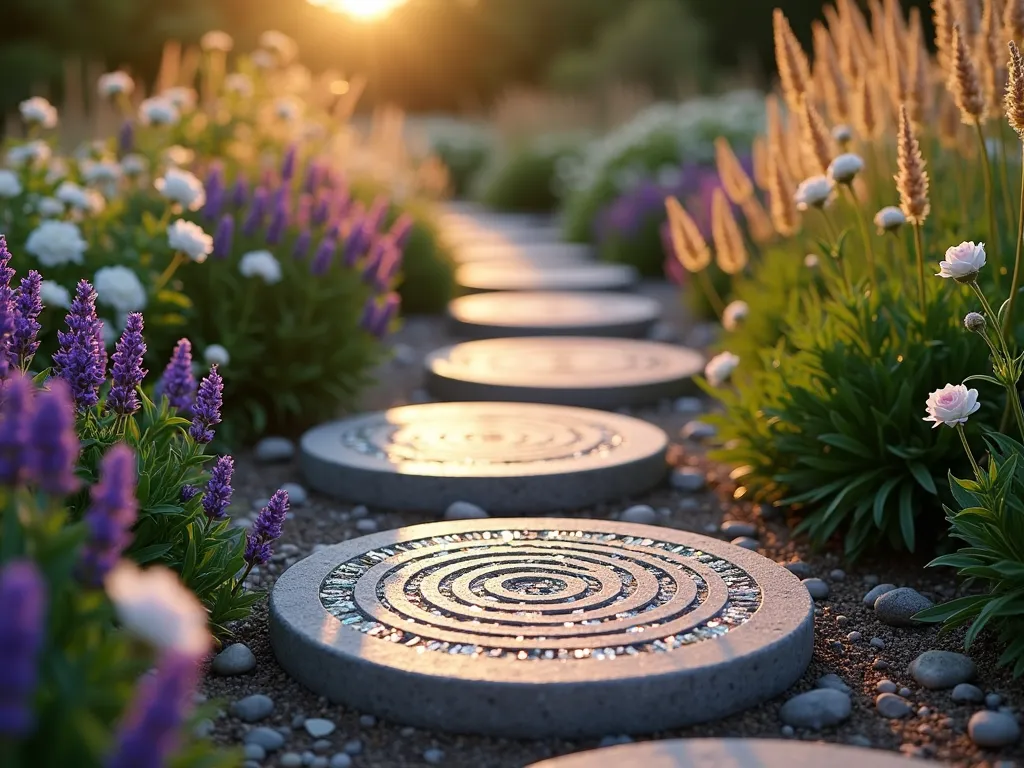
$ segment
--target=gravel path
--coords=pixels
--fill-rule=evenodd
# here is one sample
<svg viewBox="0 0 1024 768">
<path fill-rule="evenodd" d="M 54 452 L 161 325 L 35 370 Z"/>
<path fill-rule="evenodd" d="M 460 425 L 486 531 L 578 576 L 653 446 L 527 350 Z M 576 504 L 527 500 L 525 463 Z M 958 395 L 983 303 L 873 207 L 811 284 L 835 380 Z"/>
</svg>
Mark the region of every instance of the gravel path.
<svg viewBox="0 0 1024 768">
<path fill-rule="evenodd" d="M 724 519 L 755 524 L 759 552 L 781 563 L 803 560 L 807 575 L 825 581 L 830 595 L 817 603 L 815 656 L 806 674 L 789 693 L 746 712 L 717 722 L 662 734 L 658 737 L 716 736 L 781 737 L 830 741 L 899 751 L 961 766 L 1024 767 L 1024 744 L 989 752 L 976 747 L 967 735 L 968 718 L 986 704 L 955 702 L 949 690 L 930 691 L 917 684 L 906 668 L 921 652 L 931 649 L 962 650 L 961 633 L 939 637 L 935 628 L 905 629 L 883 625 L 862 598 L 878 582 L 912 587 L 935 601 L 953 596 L 955 584 L 948 571 L 924 570 L 924 560 L 894 555 L 845 567 L 836 551 L 814 551 L 790 537 L 785 521 L 733 496 L 735 488 L 726 469 L 706 462 L 699 445 L 681 439 L 680 429 L 694 416 L 667 403 L 634 414 L 659 425 L 673 438 L 671 457 L 674 464 L 696 466 L 707 473 L 708 489 L 689 493 L 664 486 L 642 497 L 564 514 L 570 517 L 613 518 L 632 504 L 648 504 L 659 511 L 662 526 L 729 538 L 717 532 Z M 514 741 L 429 733 L 383 722 L 329 703 L 289 680 L 275 661 L 268 639 L 266 601 L 236 631 L 235 641 L 245 643 L 256 656 L 256 670 L 240 676 L 206 676 L 202 693 L 229 712 L 231 703 L 253 694 L 265 694 L 274 701 L 272 714 L 250 725 L 229 713 L 214 720 L 211 735 L 218 742 L 238 745 L 253 728 L 264 726 L 286 733 L 284 746 L 247 766 L 304 765 L 365 768 L 441 765 L 456 768 L 518 768 L 547 757 L 598 746 L 598 742 Z M 253 581 L 266 589 L 287 566 L 317 548 L 358 536 L 365 532 L 427 522 L 427 516 L 354 508 L 310 492 L 307 503 L 296 505 L 273 561 Z M 441 318 L 412 318 L 396 336 L 396 357 L 380 370 L 379 383 L 363 401 L 366 410 L 424 400 L 419 363 L 425 353 L 452 341 Z M 842 724 L 817 731 L 783 726 L 778 710 L 793 694 L 813 689 L 825 674 L 838 675 L 852 690 L 853 712 Z M 244 518 L 282 484 L 303 482 L 295 463 L 261 464 L 251 455 L 237 456 L 234 517 Z M 1017 715 L 1024 698 L 1024 685 L 994 665 L 999 649 L 985 636 L 971 651 L 979 669 L 975 684 Z M 888 679 L 910 704 L 909 716 L 889 720 L 876 709 L 877 685 Z M 648 285 L 643 291 L 662 300 L 666 309 L 664 333 L 687 327 L 674 292 L 665 285 Z M 302 728 L 305 718 L 325 718 L 337 728 L 319 741 Z M 684 341 L 699 345 L 702 328 L 681 335 Z"/>
</svg>

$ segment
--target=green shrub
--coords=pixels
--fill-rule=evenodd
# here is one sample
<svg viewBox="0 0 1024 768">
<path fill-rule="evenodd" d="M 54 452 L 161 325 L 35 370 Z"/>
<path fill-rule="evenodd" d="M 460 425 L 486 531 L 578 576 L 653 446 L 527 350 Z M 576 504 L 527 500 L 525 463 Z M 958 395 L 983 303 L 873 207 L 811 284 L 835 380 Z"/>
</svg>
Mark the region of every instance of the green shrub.
<svg viewBox="0 0 1024 768">
<path fill-rule="evenodd" d="M 487 206 L 502 211 L 536 213 L 551 212 L 559 206 L 560 194 L 558 173 L 561 166 L 574 150 L 549 139 L 511 148 L 506 152 L 495 157 L 493 167 L 489 169 L 481 180 L 482 188 L 479 199 Z"/>
<path fill-rule="evenodd" d="M 455 140 L 439 140 L 433 146 L 434 151 L 448 170 L 450 191 L 453 196 L 460 199 L 468 196 L 478 176 L 488 163 L 491 155 L 491 147 L 486 143 L 462 142 Z"/>
</svg>

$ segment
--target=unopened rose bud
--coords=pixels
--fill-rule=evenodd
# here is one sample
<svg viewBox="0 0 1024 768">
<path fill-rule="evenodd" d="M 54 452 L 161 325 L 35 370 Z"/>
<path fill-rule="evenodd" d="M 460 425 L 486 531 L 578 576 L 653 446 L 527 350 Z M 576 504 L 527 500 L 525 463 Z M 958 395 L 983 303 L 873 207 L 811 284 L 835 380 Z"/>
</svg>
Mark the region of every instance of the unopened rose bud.
<svg viewBox="0 0 1024 768">
<path fill-rule="evenodd" d="M 985 332 L 987 323 L 984 316 L 977 312 L 969 312 L 964 319 L 964 324 L 967 329 L 974 332 L 981 333 Z"/>
</svg>

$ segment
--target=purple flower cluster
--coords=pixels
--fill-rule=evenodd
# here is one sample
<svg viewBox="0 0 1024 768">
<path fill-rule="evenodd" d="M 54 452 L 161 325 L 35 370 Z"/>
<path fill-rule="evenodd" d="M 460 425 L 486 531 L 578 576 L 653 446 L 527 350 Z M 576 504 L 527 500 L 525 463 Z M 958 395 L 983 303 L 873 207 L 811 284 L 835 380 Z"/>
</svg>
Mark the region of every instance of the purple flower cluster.
<svg viewBox="0 0 1024 768">
<path fill-rule="evenodd" d="M 265 218 L 268 199 L 268 193 L 266 188 L 261 186 L 256 189 L 246 217 L 242 226 L 242 232 L 244 236 L 251 237 L 255 235 L 258 229 L 262 226 L 263 220 Z"/>
<path fill-rule="evenodd" d="M 203 218 L 210 222 L 216 220 L 222 210 L 227 192 L 224 183 L 223 165 L 218 162 L 211 165 L 204 182 L 206 201 L 201 212 Z"/>
<path fill-rule="evenodd" d="M 34 563 L 26 560 L 14 560 L 0 568 L 0 628 L 0 690 L 0 737 L 17 738 L 30 732 L 35 724 L 32 701 L 38 678 L 38 657 L 44 641 L 47 600 L 46 583 Z"/>
<path fill-rule="evenodd" d="M 196 485 L 186 484 L 180 490 L 180 499 L 182 503 L 187 503 L 200 494 L 200 490 Z"/>
<path fill-rule="evenodd" d="M 217 461 L 211 473 L 202 501 L 202 506 L 208 518 L 215 520 L 219 520 L 223 518 L 229 505 L 233 491 L 231 484 L 234 466 L 232 456 L 222 456 Z"/>
<path fill-rule="evenodd" d="M 367 332 L 377 338 L 383 338 L 388 332 L 391 323 L 400 308 L 400 298 L 397 293 L 391 292 L 384 296 L 383 302 L 379 301 L 377 296 L 371 296 L 365 305 L 359 325 Z"/>
<path fill-rule="evenodd" d="M 234 238 L 235 224 L 234 216 L 230 214 L 224 214 L 221 218 L 215 231 L 213 239 L 213 257 L 220 259 L 226 259 L 231 253 Z"/>
<path fill-rule="evenodd" d="M 126 710 L 127 716 L 118 729 L 115 749 L 106 764 L 108 768 L 161 768 L 176 747 L 179 733 L 190 711 L 199 673 L 197 660 L 182 654 L 168 653 L 161 658 L 153 674 L 146 676 L 140 684 L 133 701 Z"/>
<path fill-rule="evenodd" d="M 11 363 L 13 336 L 15 329 L 15 300 L 14 293 L 10 285 L 15 275 L 15 270 L 9 266 L 11 254 L 7 247 L 5 237 L 0 234 L 0 380 L 6 378 Z"/>
<path fill-rule="evenodd" d="M 209 375 L 203 379 L 199 386 L 195 403 L 192 410 L 193 414 L 192 422 L 189 429 L 189 434 L 196 442 L 206 444 L 210 443 L 214 437 L 213 427 L 221 421 L 223 382 L 215 364 L 211 369 Z"/>
<path fill-rule="evenodd" d="M 76 294 L 66 318 L 68 331 L 57 331 L 60 347 L 53 357 L 53 368 L 55 375 L 69 384 L 78 408 L 84 410 L 95 406 L 99 400 L 99 390 L 106 377 L 107 358 L 102 336 L 102 323 L 96 315 L 96 293 L 89 281 L 81 280 L 76 287 Z"/>
<path fill-rule="evenodd" d="M 144 356 L 147 348 L 142 335 L 144 323 L 142 313 L 128 313 L 125 329 L 117 343 L 113 356 L 112 383 L 107 399 L 107 406 L 118 415 L 130 415 L 139 409 L 140 403 L 137 391 L 147 372 L 142 366 Z"/>
<path fill-rule="evenodd" d="M 190 413 L 196 393 L 196 382 L 192 372 L 192 354 L 190 341 L 186 338 L 182 338 L 177 343 L 160 381 L 159 387 L 160 393 L 168 398 L 170 406 L 184 412 Z"/>
<path fill-rule="evenodd" d="M 39 347 L 38 333 L 41 328 L 38 318 L 43 308 L 40 294 L 42 279 L 39 272 L 32 270 L 21 281 L 14 300 L 14 325 L 9 348 L 10 364 L 26 369 Z"/>
<path fill-rule="evenodd" d="M 0 484 L 10 487 L 16 487 L 27 481 L 29 468 L 28 461 L 29 446 L 33 443 L 33 420 L 35 404 L 34 399 L 35 387 L 27 376 L 16 373 L 5 383 L 0 401 Z"/>
<path fill-rule="evenodd" d="M 245 562 L 252 566 L 264 564 L 269 560 L 273 552 L 272 543 L 281 536 L 283 524 L 286 518 L 289 506 L 289 495 L 284 489 L 275 492 L 266 506 L 262 508 L 255 522 L 246 537 L 244 552 Z"/>
<path fill-rule="evenodd" d="M 90 489 L 91 504 L 84 519 L 90 535 L 82 555 L 82 572 L 84 580 L 93 586 L 99 586 L 116 563 L 132 539 L 131 528 L 136 520 L 138 508 L 135 492 L 137 477 L 135 452 L 125 444 L 116 444 L 108 450 L 101 461 L 99 471 L 99 482 Z"/>
</svg>

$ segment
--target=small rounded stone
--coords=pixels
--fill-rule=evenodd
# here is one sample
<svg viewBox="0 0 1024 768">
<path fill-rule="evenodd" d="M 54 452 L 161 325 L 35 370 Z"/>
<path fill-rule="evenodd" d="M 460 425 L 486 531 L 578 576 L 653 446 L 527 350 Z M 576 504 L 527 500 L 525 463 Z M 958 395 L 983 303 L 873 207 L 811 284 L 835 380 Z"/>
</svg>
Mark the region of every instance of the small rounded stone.
<svg viewBox="0 0 1024 768">
<path fill-rule="evenodd" d="M 449 520 L 483 519 L 489 517 L 489 514 L 483 509 L 477 505 L 464 501 L 454 501 L 447 509 L 444 514 L 444 519 Z"/>
<path fill-rule="evenodd" d="M 863 601 L 865 605 L 873 608 L 877 599 L 882 595 L 895 589 L 896 589 L 896 586 L 891 584 L 875 584 L 864 596 Z"/>
<path fill-rule="evenodd" d="M 227 676 L 244 674 L 253 670 L 256 666 L 256 658 L 250 649 L 242 643 L 235 643 L 228 646 L 214 657 L 210 668 L 216 675 Z"/>
<path fill-rule="evenodd" d="M 816 685 L 819 688 L 827 688 L 836 690 L 848 694 L 852 693 L 852 689 L 836 674 L 830 673 L 823 676 L 817 680 Z"/>
<path fill-rule="evenodd" d="M 282 462 L 291 460 L 295 454 L 295 446 L 293 442 L 283 437 L 267 437 L 260 440 L 256 445 L 254 449 L 254 453 L 257 460 L 267 463 Z"/>
<path fill-rule="evenodd" d="M 885 642 L 882 638 L 876 637 L 872 637 L 869 642 L 870 646 L 880 649 L 885 649 Z"/>
<path fill-rule="evenodd" d="M 972 741 L 979 746 L 989 748 L 997 748 L 1006 746 L 1016 743 L 1020 737 L 1020 727 L 1015 717 L 1009 714 L 987 710 L 983 710 L 973 714 L 968 723 L 968 734 Z"/>
<path fill-rule="evenodd" d="M 826 582 L 817 578 L 806 578 L 801 581 L 805 586 L 813 599 L 818 600 L 826 599 L 830 593 L 830 588 Z"/>
<path fill-rule="evenodd" d="M 888 679 L 884 679 L 876 683 L 875 690 L 879 693 L 895 693 L 898 687 L 895 683 Z"/>
<path fill-rule="evenodd" d="M 307 733 L 313 738 L 318 739 L 328 736 L 335 731 L 336 727 L 334 723 L 328 720 L 320 718 L 311 718 L 304 721 L 304 727 Z"/>
<path fill-rule="evenodd" d="M 706 479 L 704 474 L 701 470 L 690 467 L 680 467 L 673 470 L 670 477 L 670 482 L 673 488 L 680 491 L 687 492 L 697 492 L 703 490 L 706 485 Z"/>
<path fill-rule="evenodd" d="M 370 728 L 376 726 L 378 721 L 376 717 L 372 715 L 368 714 L 364 714 L 359 716 L 359 722 L 360 726 Z"/>
<path fill-rule="evenodd" d="M 621 521 L 634 524 L 651 525 L 656 523 L 658 519 L 657 511 L 652 507 L 648 505 L 635 505 L 624 510 L 620 516 Z"/>
<path fill-rule="evenodd" d="M 257 744 L 265 750 L 269 752 L 279 749 L 284 745 L 285 737 L 278 731 L 267 727 L 261 726 L 248 731 L 243 738 L 244 744 Z"/>
<path fill-rule="evenodd" d="M 303 506 L 308 503 L 308 493 L 304 486 L 298 483 L 292 482 L 288 482 L 281 485 L 281 489 L 287 492 L 289 497 L 289 501 L 292 506 Z"/>
<path fill-rule="evenodd" d="M 434 748 L 430 748 L 424 751 L 423 756 L 424 761 L 432 765 L 438 765 L 443 762 L 445 755 L 442 749 Z"/>
<path fill-rule="evenodd" d="M 979 688 L 969 683 L 959 683 L 953 689 L 951 695 L 952 700 L 958 702 L 981 702 L 985 700 L 985 693 Z"/>
<path fill-rule="evenodd" d="M 996 693 L 990 693 L 985 696 L 985 706 L 990 709 L 997 709 L 1003 702 L 1002 696 Z"/>
<path fill-rule="evenodd" d="M 852 643 L 860 642 L 862 639 L 862 633 L 858 631 L 851 631 L 847 636 L 847 640 Z"/>
<path fill-rule="evenodd" d="M 889 669 L 889 663 L 882 659 L 877 659 L 872 663 L 872 668 L 875 670 L 881 671 Z"/>
<path fill-rule="evenodd" d="M 835 569 L 830 572 L 830 578 L 834 581 L 841 581 L 845 579 L 846 575 L 845 571 L 839 569 Z"/>
<path fill-rule="evenodd" d="M 363 749 L 363 744 L 361 740 L 356 739 L 346 742 L 343 748 L 346 753 L 353 756 L 356 756 L 362 753 Z"/>
<path fill-rule="evenodd" d="M 966 682 L 973 678 L 976 670 L 974 662 L 968 657 L 959 653 L 937 650 L 931 650 L 923 653 L 911 662 L 908 669 L 912 677 L 921 685 L 930 689 L 939 689 L 954 688 L 958 683 Z"/>
<path fill-rule="evenodd" d="M 756 550 L 760 543 L 755 539 L 745 536 L 741 536 L 731 540 L 730 544 L 750 550 Z"/>
<path fill-rule="evenodd" d="M 263 747 L 256 743 L 249 743 L 244 746 L 243 754 L 246 760 L 261 761 L 266 758 L 266 751 Z"/>
<path fill-rule="evenodd" d="M 810 565 L 802 561 L 799 560 L 784 564 L 784 567 L 796 576 L 802 579 L 810 577 L 812 572 Z"/>
<path fill-rule="evenodd" d="M 881 582 L 878 576 L 873 574 L 868 574 L 862 577 L 862 583 L 869 588 L 877 585 Z"/>
<path fill-rule="evenodd" d="M 884 717 L 892 719 L 902 718 L 910 714 L 912 710 L 908 702 L 894 693 L 886 692 L 877 696 L 875 702 L 876 710 Z"/>
<path fill-rule="evenodd" d="M 264 719 L 274 711 L 274 701 L 269 697 L 262 694 L 253 694 L 235 702 L 231 706 L 231 714 L 243 721 L 251 723 Z"/>
<path fill-rule="evenodd" d="M 322 754 L 330 751 L 333 745 L 330 739 L 317 739 L 313 744 L 313 750 L 315 753 Z"/>
<path fill-rule="evenodd" d="M 849 717 L 852 707 L 849 695 L 831 688 L 819 688 L 798 695 L 788 700 L 780 710 L 780 717 L 785 724 L 795 727 L 811 728 L 816 730 L 842 722 Z"/>
<path fill-rule="evenodd" d="M 379 531 L 379 523 L 373 518 L 368 517 L 357 520 L 355 527 L 361 533 L 373 533 Z"/>
<path fill-rule="evenodd" d="M 783 736 L 789 738 L 795 736 L 795 730 L 792 726 L 788 725 L 783 725 L 780 731 Z"/>
<path fill-rule="evenodd" d="M 353 762 L 351 756 L 343 752 L 332 755 L 329 765 L 329 768 L 351 768 Z"/>
<path fill-rule="evenodd" d="M 303 764 L 303 758 L 299 753 L 293 752 L 284 752 L 279 759 L 279 763 L 282 768 L 300 768 Z"/>
<path fill-rule="evenodd" d="M 758 535 L 758 527 L 752 523 L 734 520 L 723 521 L 719 529 L 723 535 L 730 538 L 739 537 L 745 537 L 756 538 Z"/>
<path fill-rule="evenodd" d="M 917 613 L 933 606 L 933 602 L 913 589 L 904 587 L 895 589 L 887 592 L 878 597 L 874 604 L 875 615 L 883 622 L 890 625 L 907 627 L 918 625 L 912 617 Z"/>
<path fill-rule="evenodd" d="M 694 420 L 687 423 L 680 432 L 680 436 L 685 440 L 699 441 L 711 438 L 717 434 L 717 430 L 713 425 Z"/>
<path fill-rule="evenodd" d="M 905 687 L 901 687 L 898 692 L 898 695 L 904 698 L 909 698 L 913 693 L 910 688 Z"/>
</svg>

